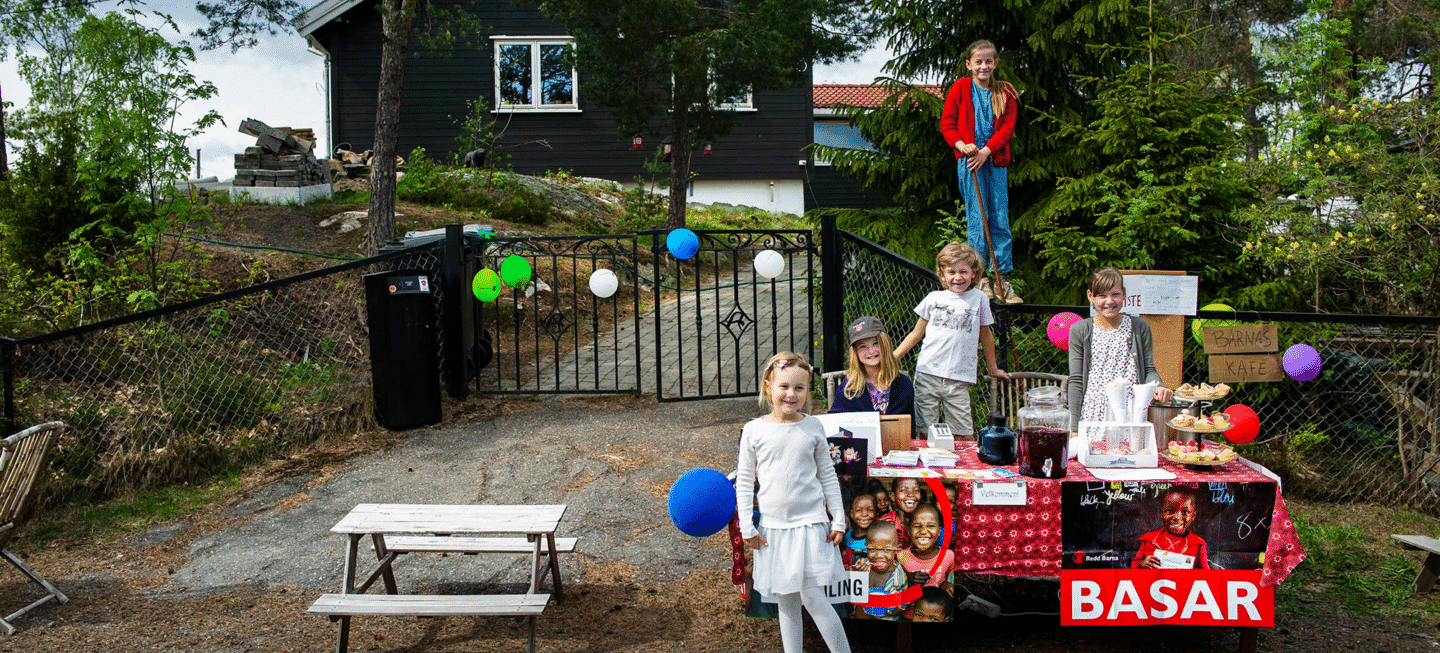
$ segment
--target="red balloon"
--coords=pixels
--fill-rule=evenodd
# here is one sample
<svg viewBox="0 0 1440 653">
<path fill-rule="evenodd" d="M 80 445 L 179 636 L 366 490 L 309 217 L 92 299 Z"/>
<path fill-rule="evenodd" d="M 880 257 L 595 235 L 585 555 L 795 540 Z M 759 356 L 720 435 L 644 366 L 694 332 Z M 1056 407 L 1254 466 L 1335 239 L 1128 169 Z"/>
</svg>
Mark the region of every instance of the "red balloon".
<svg viewBox="0 0 1440 653">
<path fill-rule="evenodd" d="M 1253 441 L 1259 434 L 1260 422 L 1254 410 L 1244 405 L 1236 404 L 1228 407 L 1225 412 L 1229 416 L 1232 427 L 1224 433 L 1226 438 L 1234 444 L 1247 444 Z"/>
</svg>

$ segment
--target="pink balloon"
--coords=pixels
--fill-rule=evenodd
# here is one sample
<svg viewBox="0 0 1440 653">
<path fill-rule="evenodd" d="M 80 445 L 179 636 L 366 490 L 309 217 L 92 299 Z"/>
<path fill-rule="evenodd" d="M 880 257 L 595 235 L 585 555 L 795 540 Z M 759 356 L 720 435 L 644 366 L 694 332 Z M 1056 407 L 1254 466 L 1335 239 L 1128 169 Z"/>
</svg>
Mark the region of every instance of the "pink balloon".
<svg viewBox="0 0 1440 653">
<path fill-rule="evenodd" d="M 1057 314 L 1050 319 L 1047 326 L 1047 335 L 1052 344 L 1063 351 L 1068 351 L 1069 347 L 1068 340 L 1070 330 L 1073 325 L 1083 319 L 1080 315 L 1068 311 Z"/>
<path fill-rule="evenodd" d="M 1253 441 L 1259 434 L 1260 422 L 1254 410 L 1244 405 L 1236 404 L 1228 407 L 1224 412 L 1229 416 L 1232 428 L 1224 432 L 1226 438 L 1236 444 L 1247 444 Z"/>
</svg>

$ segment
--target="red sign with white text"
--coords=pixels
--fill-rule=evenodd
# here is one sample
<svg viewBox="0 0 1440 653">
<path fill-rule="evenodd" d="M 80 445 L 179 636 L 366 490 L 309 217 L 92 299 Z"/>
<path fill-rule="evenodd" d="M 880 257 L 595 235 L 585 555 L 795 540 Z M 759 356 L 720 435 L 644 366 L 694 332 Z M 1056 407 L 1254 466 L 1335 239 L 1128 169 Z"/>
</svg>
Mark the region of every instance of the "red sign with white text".
<svg viewBox="0 0 1440 653">
<path fill-rule="evenodd" d="M 1062 626 L 1104 625 L 1207 625 L 1253 627 L 1274 627 L 1274 588 L 1261 586 L 1259 570 L 1176 569 L 1172 570 L 1128 569 L 1063 569 L 1061 573 Z"/>
</svg>

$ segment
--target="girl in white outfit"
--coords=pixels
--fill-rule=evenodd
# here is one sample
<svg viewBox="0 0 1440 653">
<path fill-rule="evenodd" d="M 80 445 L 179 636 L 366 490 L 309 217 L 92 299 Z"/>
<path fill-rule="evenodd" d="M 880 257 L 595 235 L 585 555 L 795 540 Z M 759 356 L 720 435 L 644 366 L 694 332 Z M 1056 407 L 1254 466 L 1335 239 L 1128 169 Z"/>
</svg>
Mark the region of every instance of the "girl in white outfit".
<svg viewBox="0 0 1440 653">
<path fill-rule="evenodd" d="M 822 589 L 845 576 L 839 550 L 846 524 L 839 483 L 829 453 L 829 446 L 821 422 L 803 412 L 808 407 L 813 370 L 804 357 L 792 352 L 780 352 L 771 357 L 762 370 L 760 404 L 771 412 L 746 424 L 741 435 L 737 469 L 737 510 L 742 517 L 752 515 L 758 475 L 759 531 L 748 517 L 739 520 L 746 545 L 754 550 L 753 578 L 755 591 L 778 604 L 782 642 L 785 653 L 801 653 L 803 634 L 800 607 L 807 608 L 832 653 L 849 653 L 850 649 L 841 621 Z"/>
</svg>

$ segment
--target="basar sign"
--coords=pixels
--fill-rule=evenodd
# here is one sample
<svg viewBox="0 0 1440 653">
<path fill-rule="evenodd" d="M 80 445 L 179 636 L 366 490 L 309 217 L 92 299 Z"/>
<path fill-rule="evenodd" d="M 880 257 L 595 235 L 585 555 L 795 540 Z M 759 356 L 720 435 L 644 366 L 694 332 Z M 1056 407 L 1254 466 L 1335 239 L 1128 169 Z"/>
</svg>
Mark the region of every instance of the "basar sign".
<svg viewBox="0 0 1440 653">
<path fill-rule="evenodd" d="M 1061 571 L 1062 625 L 1150 625 L 1167 624 L 1274 627 L 1274 588 L 1260 585 L 1260 570 L 1217 570 L 1075 569 Z"/>
</svg>

